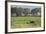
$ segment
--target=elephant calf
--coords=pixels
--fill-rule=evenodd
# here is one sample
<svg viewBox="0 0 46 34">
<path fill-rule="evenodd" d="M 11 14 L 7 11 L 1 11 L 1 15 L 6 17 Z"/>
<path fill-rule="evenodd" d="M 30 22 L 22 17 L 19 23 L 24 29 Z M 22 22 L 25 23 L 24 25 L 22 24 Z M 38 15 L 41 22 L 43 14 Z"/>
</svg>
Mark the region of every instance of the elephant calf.
<svg viewBox="0 0 46 34">
<path fill-rule="evenodd" d="M 27 22 L 28 23 L 26 24 L 35 23 L 34 21 L 31 21 Z"/>
</svg>

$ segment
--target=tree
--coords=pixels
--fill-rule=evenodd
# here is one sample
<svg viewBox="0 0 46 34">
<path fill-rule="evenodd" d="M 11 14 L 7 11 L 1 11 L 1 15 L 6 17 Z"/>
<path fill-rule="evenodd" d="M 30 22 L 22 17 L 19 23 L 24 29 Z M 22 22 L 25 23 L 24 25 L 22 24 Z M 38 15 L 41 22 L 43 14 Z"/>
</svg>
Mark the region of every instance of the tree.
<svg viewBox="0 0 46 34">
<path fill-rule="evenodd" d="M 17 17 L 18 16 L 22 16 L 21 15 L 23 11 L 23 8 L 19 7 L 14 7 L 16 8 L 11 8 L 11 13 L 15 13 Z"/>
<path fill-rule="evenodd" d="M 36 9 L 32 9 L 31 12 L 33 15 L 38 15 L 38 13 L 41 14 L 41 8 L 34 8 Z"/>
<path fill-rule="evenodd" d="M 26 17 L 29 12 L 31 10 L 27 8 L 24 8 L 24 12 L 23 12 L 25 15 Z"/>
</svg>

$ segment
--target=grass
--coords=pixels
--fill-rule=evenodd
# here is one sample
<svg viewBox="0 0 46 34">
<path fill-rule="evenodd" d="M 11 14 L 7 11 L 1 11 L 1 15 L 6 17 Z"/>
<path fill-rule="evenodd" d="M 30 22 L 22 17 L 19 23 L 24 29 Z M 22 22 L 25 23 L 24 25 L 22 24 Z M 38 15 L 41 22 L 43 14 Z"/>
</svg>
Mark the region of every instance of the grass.
<svg viewBox="0 0 46 34">
<path fill-rule="evenodd" d="M 41 17 L 11 17 L 11 28 L 28 28 L 39 27 L 41 26 Z M 34 21 L 34 23 L 30 23 L 30 21 Z M 28 24 L 27 25 L 27 23 L 28 23 Z"/>
</svg>

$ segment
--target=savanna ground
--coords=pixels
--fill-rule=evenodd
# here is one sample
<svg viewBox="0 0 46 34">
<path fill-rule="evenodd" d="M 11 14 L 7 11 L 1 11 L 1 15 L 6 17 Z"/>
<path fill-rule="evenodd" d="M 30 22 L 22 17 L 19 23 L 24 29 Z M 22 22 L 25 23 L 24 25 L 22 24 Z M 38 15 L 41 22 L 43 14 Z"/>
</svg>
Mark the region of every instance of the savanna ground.
<svg viewBox="0 0 46 34">
<path fill-rule="evenodd" d="M 34 28 L 32 27 L 36 28 L 34 27 L 40 27 L 41 25 L 41 17 L 34 17 L 36 16 L 32 17 L 17 17 L 13 16 L 15 17 L 11 17 L 11 28 Z M 30 21 L 34 21 L 34 23 L 30 23 Z"/>
</svg>

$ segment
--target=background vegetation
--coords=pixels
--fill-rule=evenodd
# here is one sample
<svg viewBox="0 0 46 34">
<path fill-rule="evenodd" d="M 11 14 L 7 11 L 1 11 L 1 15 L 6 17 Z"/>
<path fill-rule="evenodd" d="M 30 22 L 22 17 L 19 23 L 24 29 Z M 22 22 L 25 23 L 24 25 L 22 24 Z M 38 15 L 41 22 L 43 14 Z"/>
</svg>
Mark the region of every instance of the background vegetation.
<svg viewBox="0 0 46 34">
<path fill-rule="evenodd" d="M 36 8 L 32 9 L 28 8 L 24 8 L 18 7 L 20 8 L 16 7 L 13 7 L 15 8 L 11 7 L 11 28 L 27 28 L 36 27 L 40 27 L 41 25 L 41 8 Z"/>
</svg>

